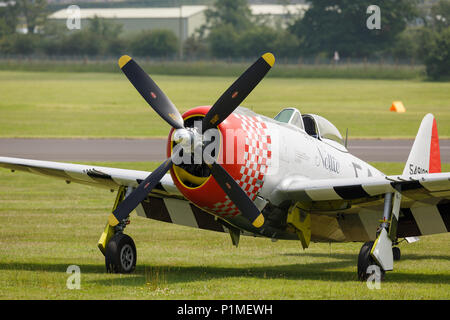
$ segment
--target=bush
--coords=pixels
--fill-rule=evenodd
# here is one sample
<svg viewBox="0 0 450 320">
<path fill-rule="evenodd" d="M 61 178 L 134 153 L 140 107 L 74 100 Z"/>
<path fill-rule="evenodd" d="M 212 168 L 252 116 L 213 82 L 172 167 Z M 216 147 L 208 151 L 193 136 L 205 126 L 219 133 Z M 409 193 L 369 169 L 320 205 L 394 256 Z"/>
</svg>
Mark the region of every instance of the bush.
<svg viewBox="0 0 450 320">
<path fill-rule="evenodd" d="M 262 54 L 266 52 L 273 52 L 275 48 L 275 41 L 277 37 L 277 33 L 274 29 L 264 26 L 259 26 L 240 34 L 238 41 L 238 52 L 240 57 L 255 57 Z"/>
<path fill-rule="evenodd" d="M 183 51 L 185 56 L 189 58 L 196 58 L 205 57 L 208 50 L 207 47 L 206 43 L 201 39 L 195 36 L 190 36 L 192 37 L 187 38 L 184 43 L 183 46 Z"/>
<path fill-rule="evenodd" d="M 36 48 L 38 43 L 38 35 L 30 34 L 12 34 L 2 38 L 0 42 L 0 54 L 19 54 L 28 55 L 36 52 Z"/>
<path fill-rule="evenodd" d="M 211 55 L 215 57 L 223 58 L 234 57 L 238 56 L 239 52 L 238 34 L 233 26 L 229 25 L 222 25 L 211 30 L 208 36 L 207 41 L 209 45 Z"/>
<path fill-rule="evenodd" d="M 212 56 L 221 58 L 226 57 L 255 57 L 266 52 L 272 52 L 278 57 L 295 57 L 299 56 L 299 41 L 297 37 L 285 30 L 279 30 L 266 26 L 262 25 L 244 31 L 238 32 L 231 26 L 224 26 L 213 29 L 208 37 L 211 53 Z"/>
<path fill-rule="evenodd" d="M 426 72 L 429 77 L 434 80 L 439 80 L 450 79 L 450 26 L 440 32 L 434 32 L 432 35 L 432 40 L 430 41 L 430 45 L 428 49 L 428 53 L 425 58 Z"/>
<path fill-rule="evenodd" d="M 168 57 L 176 55 L 179 47 L 178 39 L 175 34 L 171 31 L 167 30 L 153 30 L 149 31 L 143 31 L 136 36 L 130 39 L 130 49 L 133 54 L 139 56 L 147 56 L 164 57 Z"/>
</svg>

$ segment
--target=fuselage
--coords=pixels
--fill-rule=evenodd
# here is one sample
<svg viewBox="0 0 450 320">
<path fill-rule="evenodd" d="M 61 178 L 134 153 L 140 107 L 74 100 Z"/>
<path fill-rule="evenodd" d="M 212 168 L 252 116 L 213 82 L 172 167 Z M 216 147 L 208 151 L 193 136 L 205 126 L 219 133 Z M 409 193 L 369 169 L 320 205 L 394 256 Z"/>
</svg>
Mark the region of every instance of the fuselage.
<svg viewBox="0 0 450 320">
<path fill-rule="evenodd" d="M 267 221 L 263 228 L 256 229 L 246 220 L 208 172 L 207 167 L 193 166 L 174 166 L 171 170 L 172 178 L 180 192 L 194 204 L 202 209 L 220 217 L 239 228 L 254 234 L 285 239 L 296 238 L 296 234 L 285 230 L 283 221 L 271 221 L 286 219 L 282 212 L 287 210 L 284 206 L 274 205 L 273 192 L 281 183 L 291 178 L 310 180 L 325 179 L 375 177 L 383 174 L 372 166 L 349 153 L 343 145 L 335 141 L 318 136 L 311 136 L 303 129 L 288 123 L 284 123 L 255 113 L 245 108 L 239 107 L 223 122 L 219 125 L 220 141 L 214 156 L 262 211 Z M 201 119 L 209 110 L 209 106 L 193 108 L 182 115 L 185 122 Z M 169 135 L 167 151 L 169 156 L 174 152 L 173 129 Z"/>
</svg>

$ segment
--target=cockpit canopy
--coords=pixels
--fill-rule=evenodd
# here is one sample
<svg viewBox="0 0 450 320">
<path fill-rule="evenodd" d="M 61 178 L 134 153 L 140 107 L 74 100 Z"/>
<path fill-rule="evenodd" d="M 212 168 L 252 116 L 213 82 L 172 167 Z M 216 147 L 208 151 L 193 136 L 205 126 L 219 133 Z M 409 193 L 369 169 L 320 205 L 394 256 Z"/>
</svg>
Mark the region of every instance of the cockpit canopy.
<svg viewBox="0 0 450 320">
<path fill-rule="evenodd" d="M 280 122 L 286 123 L 297 127 L 304 130 L 307 134 L 321 140 L 331 140 L 340 144 L 343 145 L 343 138 L 338 129 L 329 121 L 323 117 L 318 115 L 312 114 L 306 114 L 302 115 L 298 109 L 294 108 L 285 108 L 276 115 L 274 119 Z"/>
<path fill-rule="evenodd" d="M 282 110 L 275 116 L 275 118 L 274 119 L 280 122 L 287 123 L 295 126 L 299 128 L 304 129 L 304 125 L 302 120 L 301 113 L 295 108 L 286 108 Z"/>
</svg>

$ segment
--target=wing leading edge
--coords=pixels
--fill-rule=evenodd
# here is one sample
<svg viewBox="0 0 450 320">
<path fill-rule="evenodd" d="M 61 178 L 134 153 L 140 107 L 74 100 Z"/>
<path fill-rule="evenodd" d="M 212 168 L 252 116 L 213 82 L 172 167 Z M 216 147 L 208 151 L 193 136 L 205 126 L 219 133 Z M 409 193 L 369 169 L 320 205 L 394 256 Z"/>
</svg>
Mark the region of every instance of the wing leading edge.
<svg viewBox="0 0 450 320">
<path fill-rule="evenodd" d="M 0 157 L 0 166 L 14 171 L 15 170 L 55 177 L 70 182 L 85 184 L 97 187 L 101 187 L 116 190 L 121 186 L 131 187 L 135 187 L 151 173 L 151 172 L 88 165 L 84 165 L 67 163 L 6 157 Z M 174 184 L 171 177 L 167 174 L 163 178 L 160 183 L 155 189 L 156 194 L 158 192 L 176 196 L 182 196 Z"/>
<path fill-rule="evenodd" d="M 433 204 L 442 200 L 450 200 L 450 172 L 448 173 L 437 173 L 407 176 L 390 176 L 360 179 L 361 178 L 338 179 L 307 180 L 300 178 L 291 177 L 280 183 L 270 196 L 270 200 L 277 205 L 285 201 L 312 202 L 348 201 L 352 203 L 358 203 L 374 201 L 379 199 L 389 192 L 400 191 L 404 197 L 403 204 L 419 201 L 424 203 Z"/>
</svg>

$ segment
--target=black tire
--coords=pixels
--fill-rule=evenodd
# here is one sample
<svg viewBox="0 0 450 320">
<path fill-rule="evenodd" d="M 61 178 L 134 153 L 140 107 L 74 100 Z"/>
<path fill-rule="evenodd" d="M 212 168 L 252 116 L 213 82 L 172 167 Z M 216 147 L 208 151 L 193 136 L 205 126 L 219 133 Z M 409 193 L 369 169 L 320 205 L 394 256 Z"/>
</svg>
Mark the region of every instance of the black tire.
<svg viewBox="0 0 450 320">
<path fill-rule="evenodd" d="M 359 253 L 358 260 L 357 271 L 358 275 L 358 279 L 361 281 L 366 281 L 371 275 L 371 273 L 367 273 L 368 268 L 371 266 L 375 266 L 379 268 L 381 275 L 380 273 L 381 280 L 380 278 L 381 282 L 384 278 L 385 271 L 377 264 L 370 254 L 371 251 L 374 243 L 375 242 L 371 241 L 363 244 Z"/>
<path fill-rule="evenodd" d="M 107 272 L 114 273 L 129 273 L 134 272 L 137 260 L 137 255 L 136 248 L 134 242 L 131 237 L 127 235 L 122 233 L 118 233 L 113 236 L 108 243 L 106 247 L 105 256 L 105 263 Z"/>
<path fill-rule="evenodd" d="M 392 248 L 393 254 L 393 260 L 395 261 L 399 261 L 401 258 L 401 252 L 400 248 L 396 247 L 394 247 Z"/>
</svg>

